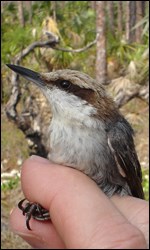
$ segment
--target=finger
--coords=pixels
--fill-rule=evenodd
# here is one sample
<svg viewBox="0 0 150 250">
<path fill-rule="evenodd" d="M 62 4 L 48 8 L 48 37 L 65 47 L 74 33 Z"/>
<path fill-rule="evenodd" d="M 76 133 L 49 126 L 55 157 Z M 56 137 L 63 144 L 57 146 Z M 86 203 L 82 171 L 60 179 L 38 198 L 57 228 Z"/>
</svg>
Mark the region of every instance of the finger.
<svg viewBox="0 0 150 250">
<path fill-rule="evenodd" d="M 52 221 L 58 233 L 63 240 L 67 248 L 89 248 L 89 246 L 95 248 L 98 246 L 110 248 L 114 247 L 121 247 L 120 244 L 123 244 L 124 247 L 131 247 L 131 245 L 135 245 L 139 248 L 143 248 L 145 241 L 139 230 L 132 226 L 126 218 L 122 216 L 112 203 L 101 191 L 93 181 L 81 172 L 70 168 L 52 164 L 46 161 L 39 162 L 39 158 L 32 157 L 25 162 L 22 168 L 22 186 L 25 196 L 28 200 L 37 202 L 43 205 L 47 209 L 49 209 Z"/>
<path fill-rule="evenodd" d="M 147 201 L 129 196 L 120 197 L 116 195 L 111 198 L 112 201 L 115 205 L 125 216 L 128 220 L 142 232 L 146 240 L 148 246 L 149 244 L 149 204 Z"/>
<path fill-rule="evenodd" d="M 65 248 L 64 244 L 55 229 L 53 225 L 50 221 L 46 221 L 42 223 L 38 223 L 40 222 L 32 219 L 31 219 L 30 223 L 32 224 L 32 229 L 30 232 L 27 228 L 25 224 L 25 218 L 22 214 L 20 210 L 17 208 L 16 208 L 11 212 L 10 219 L 10 226 L 13 232 L 17 234 L 30 244 L 32 247 L 36 248 L 47 249 L 51 248 L 52 249 L 63 249 Z"/>
</svg>

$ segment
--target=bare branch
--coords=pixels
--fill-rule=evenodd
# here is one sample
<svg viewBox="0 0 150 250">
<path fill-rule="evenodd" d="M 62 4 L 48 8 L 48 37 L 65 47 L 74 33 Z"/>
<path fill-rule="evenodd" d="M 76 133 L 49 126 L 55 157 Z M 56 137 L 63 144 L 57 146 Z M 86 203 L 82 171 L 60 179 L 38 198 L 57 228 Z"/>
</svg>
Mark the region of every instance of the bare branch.
<svg viewBox="0 0 150 250">
<path fill-rule="evenodd" d="M 58 40 L 57 42 L 55 38 L 50 40 L 42 42 L 41 41 L 35 42 L 30 45 L 19 53 L 15 58 L 15 63 L 18 64 L 20 63 L 21 59 L 28 55 L 29 53 L 35 49 L 35 48 L 40 47 L 54 48 L 54 47 L 58 42 Z"/>
<path fill-rule="evenodd" d="M 59 42 L 54 36 L 53 38 L 47 41 L 41 42 L 42 41 L 35 42 L 33 43 L 23 50 L 15 57 L 14 62 L 16 64 L 20 64 L 20 61 L 25 57 L 32 51 L 36 48 L 39 47 L 45 47 L 54 49 L 60 51 L 75 53 L 79 53 L 84 51 L 92 47 L 92 46 L 96 44 L 96 39 L 92 42 L 86 45 L 85 47 L 77 49 L 72 49 L 62 48 L 56 47 L 56 44 L 60 43 Z"/>
<path fill-rule="evenodd" d="M 118 108 L 120 108 L 130 101 L 131 100 L 136 97 L 139 98 L 144 101 L 148 104 L 149 102 L 149 89 L 148 85 L 146 86 L 142 86 L 142 88 L 139 84 L 139 88 L 135 88 L 134 90 L 132 89 L 133 90 L 129 92 L 127 91 L 128 92 L 123 92 L 123 91 L 118 93 L 114 99 L 116 104 Z"/>
<path fill-rule="evenodd" d="M 77 53 L 82 52 L 90 48 L 94 45 L 96 44 L 96 38 L 94 41 L 86 45 L 85 47 L 77 49 L 68 49 L 64 48 L 54 47 L 53 49 L 61 51 L 68 52 Z"/>
</svg>

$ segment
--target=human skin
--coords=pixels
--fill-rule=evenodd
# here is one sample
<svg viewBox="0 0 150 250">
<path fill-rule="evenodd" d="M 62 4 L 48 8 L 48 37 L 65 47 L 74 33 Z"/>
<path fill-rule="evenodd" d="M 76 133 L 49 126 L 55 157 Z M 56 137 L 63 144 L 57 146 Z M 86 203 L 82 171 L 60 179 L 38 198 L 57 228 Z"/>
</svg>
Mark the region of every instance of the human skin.
<svg viewBox="0 0 150 250">
<path fill-rule="evenodd" d="M 17 208 L 13 209 L 10 216 L 10 226 L 13 232 L 18 234 L 34 248 L 57 249 L 132 249 L 147 249 L 148 239 L 148 219 L 149 210 L 147 201 L 142 200 L 128 196 L 120 197 L 116 195 L 110 199 L 100 190 L 94 181 L 80 171 L 67 167 L 51 163 L 46 159 L 36 156 L 32 156 L 24 162 L 21 172 L 22 189 L 26 199 L 33 202 L 37 202 L 50 211 L 51 221 L 42 222 L 32 219 L 30 221 L 31 232 L 26 228 L 25 219 L 21 211 Z"/>
</svg>

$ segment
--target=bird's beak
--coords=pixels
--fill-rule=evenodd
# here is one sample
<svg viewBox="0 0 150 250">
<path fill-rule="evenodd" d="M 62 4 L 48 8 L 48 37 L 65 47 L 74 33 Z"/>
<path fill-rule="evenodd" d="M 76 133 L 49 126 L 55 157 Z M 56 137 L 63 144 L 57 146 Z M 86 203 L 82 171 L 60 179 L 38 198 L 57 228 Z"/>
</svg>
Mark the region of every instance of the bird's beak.
<svg viewBox="0 0 150 250">
<path fill-rule="evenodd" d="M 45 85 L 43 80 L 42 79 L 40 74 L 29 69 L 16 65 L 10 64 L 6 64 L 9 68 L 18 74 L 19 74 L 26 79 L 33 82 L 34 83 L 39 87 L 44 87 Z"/>
</svg>

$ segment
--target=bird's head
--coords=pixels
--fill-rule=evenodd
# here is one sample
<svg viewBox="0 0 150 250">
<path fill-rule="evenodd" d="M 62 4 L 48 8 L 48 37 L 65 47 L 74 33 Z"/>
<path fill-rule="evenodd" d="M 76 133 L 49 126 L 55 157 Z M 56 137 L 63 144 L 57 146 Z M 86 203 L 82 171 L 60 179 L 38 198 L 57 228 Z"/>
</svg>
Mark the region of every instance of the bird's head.
<svg viewBox="0 0 150 250">
<path fill-rule="evenodd" d="M 44 94 L 48 100 L 51 106 L 54 117 L 58 116 L 73 121 L 71 122 L 78 121 L 84 123 L 88 121 L 88 118 L 95 118 L 104 120 L 108 117 L 113 115 L 112 110 L 115 111 L 114 105 L 111 99 L 107 95 L 102 85 L 97 83 L 98 82 L 86 74 L 75 70 L 65 69 L 52 72 L 48 73 L 38 73 L 26 68 L 16 65 L 7 64 L 8 67 L 28 80 L 36 84 L 41 90 Z"/>
</svg>

